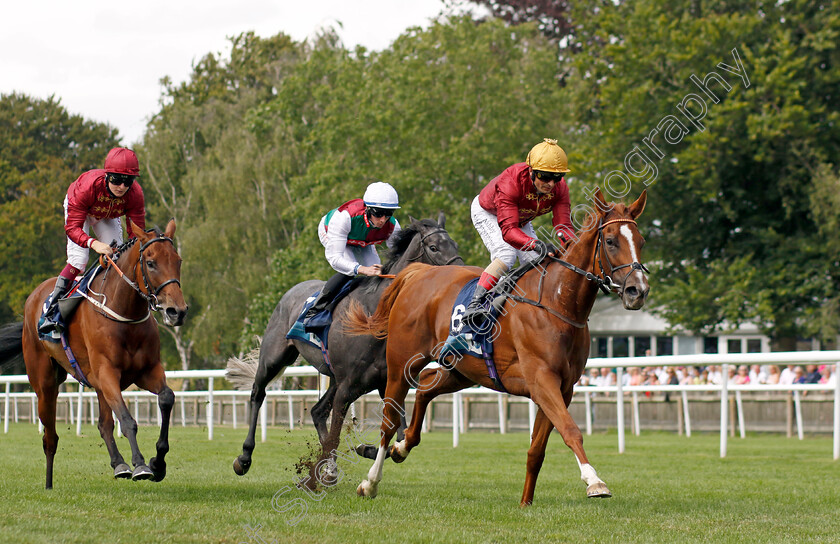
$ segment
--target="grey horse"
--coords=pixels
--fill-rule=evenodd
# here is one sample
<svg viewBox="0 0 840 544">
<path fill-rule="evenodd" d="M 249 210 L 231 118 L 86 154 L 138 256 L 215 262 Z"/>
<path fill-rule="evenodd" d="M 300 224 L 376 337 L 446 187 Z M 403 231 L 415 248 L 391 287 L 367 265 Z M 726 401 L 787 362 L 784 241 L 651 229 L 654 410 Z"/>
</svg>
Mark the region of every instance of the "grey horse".
<svg viewBox="0 0 840 544">
<path fill-rule="evenodd" d="M 329 332 L 327 345 L 330 362 L 328 366 L 320 349 L 305 342 L 287 339 L 286 335 L 299 315 L 306 300 L 322 287 L 325 282 L 318 280 L 309 280 L 296 285 L 286 292 L 277 305 L 268 323 L 260 348 L 259 361 L 252 388 L 249 407 L 249 432 L 243 444 L 243 452 L 234 460 L 234 471 L 239 475 L 245 475 L 251 466 L 258 415 L 265 398 L 266 386 L 286 367 L 294 363 L 299 354 L 320 372 L 330 378 L 330 387 L 310 411 L 323 451 L 330 451 L 337 442 L 349 405 L 363 395 L 377 389 L 382 397 L 387 381 L 387 367 L 385 355 L 385 342 L 369 336 L 345 336 L 335 321 Z M 383 267 L 382 274 L 395 274 L 414 261 L 435 265 L 465 264 L 458 254 L 458 247 L 445 229 L 445 218 L 442 211 L 437 221 L 430 219 L 417 220 L 411 217 L 411 223 L 397 234 L 387 262 Z M 364 277 L 350 294 L 337 304 L 333 313 L 337 316 L 343 313 L 350 300 L 358 300 L 369 314 L 375 310 L 381 294 L 392 280 L 384 278 Z M 330 429 L 336 431 L 331 436 L 327 428 L 327 420 L 332 409 L 333 414 Z M 374 451 L 363 450 L 362 453 L 373 458 Z"/>
</svg>

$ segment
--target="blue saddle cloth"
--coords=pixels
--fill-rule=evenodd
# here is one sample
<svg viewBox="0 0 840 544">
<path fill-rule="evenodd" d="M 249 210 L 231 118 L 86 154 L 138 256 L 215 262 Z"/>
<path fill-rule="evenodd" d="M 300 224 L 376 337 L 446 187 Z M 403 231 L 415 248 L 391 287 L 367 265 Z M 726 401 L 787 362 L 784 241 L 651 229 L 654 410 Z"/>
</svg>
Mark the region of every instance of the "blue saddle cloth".
<svg viewBox="0 0 840 544">
<path fill-rule="evenodd" d="M 464 285 L 456 297 L 451 314 L 449 334 L 438 357 L 438 361 L 442 366 L 453 367 L 452 362 L 456 362 L 461 359 L 463 355 L 468 355 L 483 359 L 487 366 L 489 375 L 498 389 L 502 391 L 506 391 L 497 374 L 493 357 L 493 340 L 498 329 L 497 324 L 498 311 L 490 304 L 490 317 L 485 320 L 478 329 L 473 324 L 463 319 L 464 313 L 473 296 L 479 278 L 475 278 Z"/>
<path fill-rule="evenodd" d="M 86 294 L 89 289 L 90 283 L 101 269 L 101 266 L 96 265 L 87 270 L 82 277 L 73 283 L 67 292 L 70 293 L 59 300 L 58 304 L 53 306 L 49 316 L 45 315 L 42 304 L 42 313 L 41 318 L 48 318 L 58 325 L 58 329 L 62 331 L 66 330 L 67 324 L 81 301 L 83 300 L 82 294 Z M 60 337 L 49 334 L 45 335 L 39 334 L 40 339 L 56 343 L 60 343 Z M 45 299 L 45 303 L 49 299 Z"/>
<path fill-rule="evenodd" d="M 327 343 L 329 332 L 332 322 L 332 310 L 337 302 L 347 295 L 352 289 L 355 284 L 351 278 L 341 289 L 333 300 L 324 311 L 320 312 L 308 320 L 303 319 L 307 312 L 314 304 L 321 291 L 317 291 L 307 298 L 298 317 L 286 335 L 286 339 L 297 339 L 308 343 L 320 349 L 324 355 L 329 366 L 328 347 Z"/>
</svg>

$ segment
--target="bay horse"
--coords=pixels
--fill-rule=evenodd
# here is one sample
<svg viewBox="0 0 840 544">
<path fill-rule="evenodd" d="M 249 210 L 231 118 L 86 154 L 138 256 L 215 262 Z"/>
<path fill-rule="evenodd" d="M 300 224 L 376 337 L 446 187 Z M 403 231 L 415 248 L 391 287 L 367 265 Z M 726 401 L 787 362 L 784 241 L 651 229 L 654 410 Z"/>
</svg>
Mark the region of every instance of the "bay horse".
<svg viewBox="0 0 840 544">
<path fill-rule="evenodd" d="M 503 389 L 511 394 L 530 398 L 539 406 L 527 458 L 526 477 L 521 506 L 530 505 L 552 427 L 557 429 L 575 455 L 590 497 L 608 497 L 612 494 L 589 463 L 583 448 L 582 434 L 567 410 L 574 388 L 584 369 L 589 354 L 590 336 L 586 323 L 599 288 L 618 293 L 626 309 L 635 310 L 642 308 L 650 289 L 640 259 L 644 241 L 634 221 L 645 209 L 646 191 L 631 205 L 605 203 L 599 189 L 594 196 L 597 209 L 589 217 L 589 230 L 584 229 L 565 255 L 566 262 L 546 256 L 537 267 L 525 273 L 518 282 L 519 303 L 509 303 L 493 326 L 495 367 Z M 428 403 L 440 394 L 456 392 L 476 383 L 498 391 L 483 359 L 465 355 L 451 363 L 445 356 L 437 369 L 423 367 L 436 358 L 449 333 L 455 299 L 460 289 L 470 280 L 479 276 L 482 270 L 475 267 L 433 267 L 413 265 L 405 269 L 386 290 L 374 314 L 370 318 L 360 306 L 353 307 L 344 317 L 346 334 L 373 334 L 387 339 L 388 373 L 380 441 L 376 460 L 357 490 L 358 495 L 375 498 L 387 455 L 400 463 L 420 441 L 420 431 Z M 410 385 L 416 386 L 414 410 L 404 439 L 388 449 Z"/>
<path fill-rule="evenodd" d="M 330 384 L 324 395 L 310 410 L 319 438 L 323 455 L 329 455 L 338 444 L 339 436 L 348 407 L 361 396 L 377 389 L 383 396 L 386 381 L 385 342 L 370 337 L 346 336 L 335 323 L 330 329 L 327 344 L 330 361 L 329 365 L 319 348 L 297 339 L 287 339 L 286 335 L 298 317 L 307 299 L 322 287 L 325 282 L 318 280 L 307 280 L 294 286 L 282 296 L 271 316 L 261 343 L 258 366 L 253 383 L 249 406 L 249 429 L 241 453 L 233 462 L 234 472 L 241 476 L 248 472 L 252 462 L 258 416 L 264 399 L 267 385 L 286 367 L 294 363 L 299 355 L 330 379 Z M 434 265 L 463 264 L 456 244 L 445 229 L 445 215 L 441 212 L 437 220 L 411 218 L 411 223 L 397 234 L 387 262 L 382 269 L 383 276 L 395 274 L 414 261 Z M 345 311 L 351 301 L 356 301 L 370 312 L 374 311 L 384 289 L 393 280 L 382 277 L 365 277 L 360 279 L 361 283 L 336 305 L 333 315 L 338 316 Z M 373 459 L 376 451 L 374 447 L 361 448 L 359 452 Z M 232 368 L 229 363 L 228 380 L 235 381 L 231 373 Z M 332 416 L 328 432 L 327 421 L 331 410 Z"/>
<path fill-rule="evenodd" d="M 65 381 L 68 373 L 87 381 L 96 392 L 99 403 L 98 429 L 108 451 L 115 478 L 162 481 L 166 474 L 165 456 L 169 449 L 168 434 L 170 416 L 174 401 L 174 393 L 167 385 L 161 360 L 158 324 L 151 314 L 153 310 L 163 310 L 164 323 L 171 326 L 181 326 L 188 310 L 180 285 L 181 259 L 172 241 L 176 226 L 174 219 L 169 222 L 164 232 L 154 231 L 145 232 L 128 219 L 129 230 L 136 236 L 118 249 L 119 256 L 114 264 L 104 268 L 90 282 L 89 298 L 81 302 L 69 321 L 66 332 L 68 345 L 75 356 L 81 375 L 76 372 L 61 344 L 40 340 L 36 329 L 43 302 L 52 291 L 56 278 L 45 280 L 26 299 L 23 323 L 19 324 L 16 349 L 4 352 L 3 357 L 11 357 L 22 352 L 29 380 L 37 396 L 39 417 L 44 426 L 43 449 L 46 456 L 46 490 L 53 487 L 53 466 L 58 440 L 56 429 L 56 404 L 59 386 Z M 132 384 L 157 394 L 161 415 L 160 435 L 156 445 L 156 454 L 147 466 L 137 444 L 137 424 L 130 413 L 120 392 Z M 122 431 L 131 446 L 133 470 L 124 462 L 113 437 L 114 423 L 112 410 L 120 421 Z"/>
</svg>

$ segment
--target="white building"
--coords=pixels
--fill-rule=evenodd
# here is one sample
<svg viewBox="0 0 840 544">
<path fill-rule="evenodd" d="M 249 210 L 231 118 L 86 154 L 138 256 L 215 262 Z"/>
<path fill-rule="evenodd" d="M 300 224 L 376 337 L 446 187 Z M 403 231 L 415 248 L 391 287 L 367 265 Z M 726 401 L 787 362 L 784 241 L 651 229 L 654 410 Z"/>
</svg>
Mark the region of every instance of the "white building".
<svg viewBox="0 0 840 544">
<path fill-rule="evenodd" d="M 687 355 L 703 353 L 746 353 L 771 351 L 769 338 L 761 334 L 755 325 L 745 324 L 733 331 L 704 337 L 681 331 L 667 333 L 668 323 L 662 318 L 655 316 L 644 309 L 637 311 L 625 310 L 617 296 L 605 296 L 599 294 L 590 316 L 589 325 L 592 342 L 590 357 L 606 357 L 645 356 L 650 349 L 649 355 Z M 810 339 L 807 346 L 798 349 L 819 349 L 818 345 L 812 347 Z"/>
</svg>

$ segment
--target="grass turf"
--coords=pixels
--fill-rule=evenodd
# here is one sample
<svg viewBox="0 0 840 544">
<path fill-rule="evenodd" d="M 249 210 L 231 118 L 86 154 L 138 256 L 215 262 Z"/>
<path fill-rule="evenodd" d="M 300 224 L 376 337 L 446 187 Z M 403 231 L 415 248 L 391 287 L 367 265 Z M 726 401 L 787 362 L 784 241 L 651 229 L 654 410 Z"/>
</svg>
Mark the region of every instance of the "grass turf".
<svg viewBox="0 0 840 544">
<path fill-rule="evenodd" d="M 522 433 L 503 435 L 475 432 L 463 435 L 458 449 L 451 448 L 451 435 L 443 431 L 424 435 L 422 443 L 401 466 L 387 460 L 376 500 L 359 499 L 354 491 L 372 463 L 350 457 L 340 460 L 341 482 L 314 496 L 295 487 L 297 463 L 315 440 L 314 431 L 270 430 L 268 443 L 258 443 L 250 473 L 238 478 L 231 468 L 246 431 L 217 426 L 213 441 L 208 441 L 205 429 L 173 427 L 167 479 L 160 483 L 114 480 L 104 445 L 94 427 L 85 425 L 82 438 L 75 436 L 75 427 L 61 426 L 53 491 L 44 491 L 44 457 L 35 425 L 12 424 L 9 434 L 0 434 L 0 542 L 137 543 L 248 543 L 295 542 L 312 543 L 393 541 L 410 542 L 837 542 L 840 537 L 840 494 L 837 489 L 838 462 L 831 460 L 831 437 L 809 437 L 805 442 L 776 435 L 749 435 L 746 440 L 730 438 L 728 458 L 720 459 L 718 434 L 695 434 L 690 438 L 667 433 L 643 433 L 641 437 L 627 436 L 626 454 L 618 454 L 616 432 L 585 437 L 589 459 L 615 496 L 610 499 L 587 499 L 575 460 L 556 432 L 552 436 L 532 507 L 519 509 L 528 437 Z M 139 440 L 147 461 L 153 456 L 156 430 L 142 426 Z M 126 439 L 117 439 L 124 457 L 130 456 Z M 248 533 L 245 526 L 260 527 L 256 535 Z"/>
</svg>

